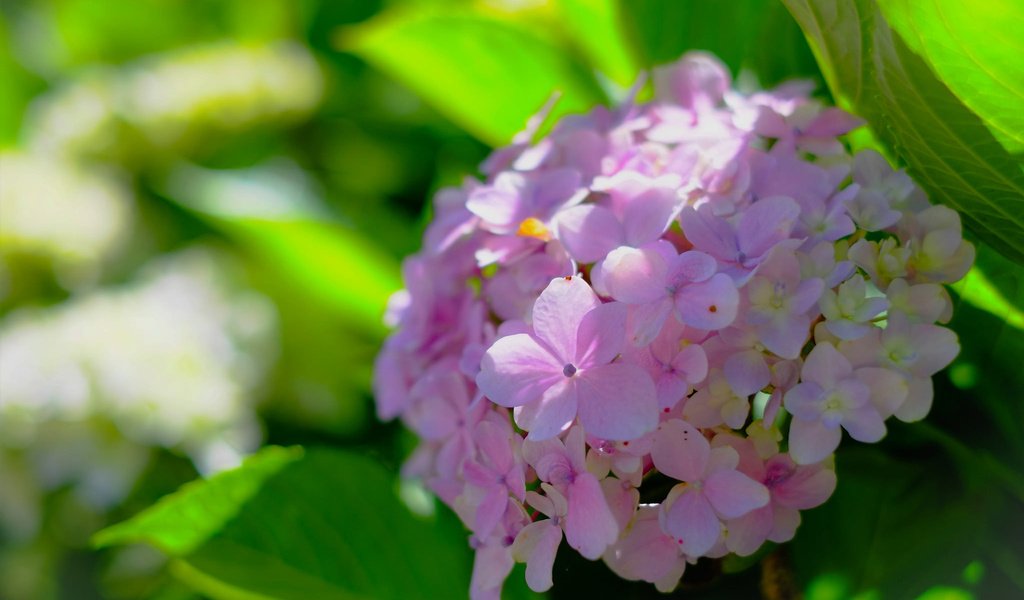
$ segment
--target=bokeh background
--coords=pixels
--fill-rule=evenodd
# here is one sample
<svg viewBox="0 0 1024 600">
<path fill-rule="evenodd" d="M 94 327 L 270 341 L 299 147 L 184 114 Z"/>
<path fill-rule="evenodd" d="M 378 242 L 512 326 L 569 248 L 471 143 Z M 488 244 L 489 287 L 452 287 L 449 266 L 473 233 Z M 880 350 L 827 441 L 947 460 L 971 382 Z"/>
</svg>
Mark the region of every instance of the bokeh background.
<svg viewBox="0 0 1024 600">
<path fill-rule="evenodd" d="M 200 598 L 168 573 L 166 557 L 147 546 L 94 550 L 89 538 L 104 526 L 125 519 L 194 478 L 218 473 L 266 444 L 336 446 L 368 453 L 396 470 L 414 443 L 399 425 L 376 422 L 369 383 L 374 356 L 387 331 L 381 319 L 388 295 L 400 287 L 399 261 L 418 248 L 433 191 L 473 175 L 492 147 L 506 142 L 558 89 L 557 115 L 621 98 L 641 68 L 675 59 L 688 48 L 710 49 L 720 55 L 746 90 L 799 76 L 824 83 L 801 32 L 781 2 L 754 0 L 690 2 L 551 0 L 4 0 L 0 5 L 0 600 Z M 826 506 L 808 513 L 785 566 L 808 598 L 1006 598 L 1023 596 L 1024 390 L 1020 268 L 980 244 L 987 285 L 999 292 L 1006 314 L 959 301 L 954 323 L 965 351 L 954 365 L 936 378 L 936 408 L 925 424 L 896 427 L 880 447 L 840 450 L 838 492 Z M 558 559 L 553 597 L 656 595 L 652 588 L 619 583 L 601 565 Z M 685 597 L 756 598 L 762 577 L 754 561 L 736 562 Z M 510 594 L 526 596 L 521 583 L 510 585 Z"/>
</svg>

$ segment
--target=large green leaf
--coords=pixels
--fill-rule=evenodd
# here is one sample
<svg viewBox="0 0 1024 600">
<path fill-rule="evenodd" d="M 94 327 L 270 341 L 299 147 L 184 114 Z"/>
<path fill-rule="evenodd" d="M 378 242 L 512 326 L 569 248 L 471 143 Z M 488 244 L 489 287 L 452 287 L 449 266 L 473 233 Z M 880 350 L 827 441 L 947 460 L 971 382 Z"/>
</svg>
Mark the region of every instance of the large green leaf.
<svg viewBox="0 0 1024 600">
<path fill-rule="evenodd" d="M 556 92 L 562 95 L 554 111 L 555 115 L 582 112 L 605 100 L 593 76 L 546 36 L 539 35 L 526 24 L 457 8 L 445 11 L 412 9 L 396 10 L 378 17 L 369 23 L 341 31 L 338 41 L 342 49 L 354 52 L 410 88 L 443 114 L 481 140 L 492 145 L 507 144 L 515 133 L 523 129 L 528 119 Z"/>
<path fill-rule="evenodd" d="M 777 0 L 713 0 L 691 1 L 667 0 L 618 0 L 619 12 L 635 53 L 644 65 L 649 66 L 673 61 L 687 50 L 707 50 L 716 54 L 736 73 L 742 68 L 751 69 L 765 86 L 787 79 L 818 75 L 813 57 L 796 24 Z"/>
<path fill-rule="evenodd" d="M 984 124 L 1009 152 L 1019 155 L 1024 149 L 1024 61 L 1020 60 L 1024 53 L 1024 3 L 1017 0 L 988 0 L 984 2 L 964 2 L 960 0 L 896 0 L 880 3 L 879 7 L 890 25 L 916 54 L 922 57 L 937 75 L 963 103 L 979 116 Z"/>
<path fill-rule="evenodd" d="M 396 498 L 393 479 L 383 467 L 367 457 L 334 450 L 306 450 L 268 447 L 238 469 L 191 484 L 128 521 L 102 531 L 95 539 L 98 546 L 142 542 L 154 543 L 176 558 L 175 573 L 198 591 L 219 600 L 252 599 L 427 599 L 464 597 L 468 586 L 468 551 L 463 537 L 451 521 L 427 521 L 414 516 Z"/>
<path fill-rule="evenodd" d="M 1024 261 L 1024 163 L 1020 154 L 1010 153 L 991 131 L 1003 129 L 1006 120 L 1001 111 L 995 116 L 975 113 L 940 77 L 955 76 L 961 68 L 945 64 L 938 74 L 912 48 L 926 48 L 918 38 L 910 47 L 900 34 L 892 30 L 874 0 L 783 0 L 806 34 L 832 92 L 840 104 L 867 119 L 877 135 L 909 166 L 909 171 L 934 200 L 959 210 L 967 226 L 986 242 L 1016 261 Z M 1009 45 L 985 50 L 999 57 L 1001 66 L 1019 61 Z M 1019 117 L 1022 107 L 1013 112 Z"/>
</svg>

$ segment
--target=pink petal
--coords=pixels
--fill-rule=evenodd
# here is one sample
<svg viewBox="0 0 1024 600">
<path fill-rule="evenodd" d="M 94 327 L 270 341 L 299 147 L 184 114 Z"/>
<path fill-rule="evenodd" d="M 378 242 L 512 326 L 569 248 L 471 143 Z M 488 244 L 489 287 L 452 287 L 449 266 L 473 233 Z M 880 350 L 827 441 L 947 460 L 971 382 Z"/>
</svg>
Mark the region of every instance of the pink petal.
<svg viewBox="0 0 1024 600">
<path fill-rule="evenodd" d="M 569 378 L 562 377 L 559 381 L 549 388 L 538 401 L 518 407 L 514 414 L 516 423 L 521 428 L 529 432 L 527 439 L 534 440 L 545 440 L 560 434 L 575 418 L 577 410 L 577 388 L 574 381 Z"/>
<path fill-rule="evenodd" d="M 723 273 L 718 273 L 706 281 L 682 286 L 675 295 L 675 306 L 681 321 L 689 326 L 705 330 L 718 330 L 729 326 L 735 319 L 739 305 L 739 295 L 735 285 L 730 277 Z"/>
<path fill-rule="evenodd" d="M 519 532 L 512 547 L 513 557 L 519 562 L 526 562 L 526 581 L 531 590 L 540 593 L 549 590 L 553 585 L 552 574 L 553 566 L 558 547 L 562 539 L 562 530 L 549 519 L 535 522 L 528 525 Z"/>
<path fill-rule="evenodd" d="M 669 280 L 677 284 L 688 282 L 701 282 L 710 278 L 717 272 L 717 263 L 713 257 L 703 252 L 692 250 L 678 255 L 671 263 L 669 271 Z"/>
<path fill-rule="evenodd" d="M 625 579 L 653 582 L 659 580 L 672 570 L 676 564 L 683 561 L 675 541 L 661 530 L 656 509 L 646 507 L 639 512 L 625 536 L 608 549 L 604 559 L 613 572 Z"/>
<path fill-rule="evenodd" d="M 630 305 L 627 323 L 628 335 L 633 345 L 639 347 L 646 346 L 656 339 L 661 331 L 666 319 L 673 309 L 673 300 L 667 298 L 646 304 Z"/>
<path fill-rule="evenodd" d="M 558 366 L 558 371 L 576 356 L 576 343 L 578 330 L 586 314 L 602 303 L 581 276 L 554 278 L 535 301 L 532 314 L 533 327 L 537 337 L 553 350 L 556 361 L 562 361 Z"/>
<path fill-rule="evenodd" d="M 473 600 L 480 598 L 500 598 L 500 588 L 514 566 L 514 562 L 508 548 L 498 545 L 484 545 L 476 550 L 470 585 L 470 595 Z"/>
<path fill-rule="evenodd" d="M 772 492 L 773 501 L 780 505 L 802 510 L 816 507 L 824 503 L 831 495 L 835 489 L 837 480 L 834 470 L 818 465 L 796 467 L 789 479 L 782 483 L 773 487 Z"/>
<path fill-rule="evenodd" d="M 786 542 L 792 539 L 801 521 L 800 513 L 798 510 L 778 505 L 773 505 L 773 516 L 774 520 L 772 529 L 768 537 L 769 540 L 778 543 Z"/>
<path fill-rule="evenodd" d="M 608 505 L 597 479 L 591 474 L 585 472 L 578 475 L 569 488 L 568 495 L 569 506 L 565 521 L 565 535 L 570 546 L 576 549 L 586 558 L 596 560 L 618 536 L 619 532 L 617 523 Z"/>
<path fill-rule="evenodd" d="M 764 485 L 735 470 L 723 470 L 711 474 L 705 479 L 703 490 L 705 495 L 718 514 L 723 518 L 730 519 L 739 517 L 753 510 L 767 505 L 770 499 L 769 491 Z"/>
<path fill-rule="evenodd" d="M 653 186 L 629 201 L 625 208 L 623 218 L 623 225 L 626 243 L 633 246 L 640 246 L 659 239 L 669 227 L 674 219 L 678 208 L 682 202 L 677 193 L 675 187 Z"/>
<path fill-rule="evenodd" d="M 603 439 L 617 441 L 635 439 L 655 429 L 658 421 L 658 408 L 654 384 L 648 374 L 641 368 L 630 364 L 614 363 L 584 370 L 574 378 L 578 386 L 580 402 L 579 407 L 579 419 L 587 433 Z"/>
<path fill-rule="evenodd" d="M 577 369 L 582 370 L 609 363 L 621 352 L 625 342 L 626 325 L 628 309 L 625 304 L 614 302 L 598 306 L 584 316 L 577 333 L 576 354 L 571 357 L 571 362 Z"/>
<path fill-rule="evenodd" d="M 660 253 L 653 248 L 636 248 L 621 246 L 611 251 L 604 260 L 602 264 L 603 283 L 611 296 L 617 300 L 630 304 L 642 304 L 656 301 L 665 296 L 665 280 L 668 267 Z"/>
<path fill-rule="evenodd" d="M 707 355 L 702 346 L 695 344 L 691 344 L 682 348 L 676 356 L 671 360 L 671 366 L 677 373 L 681 377 L 691 384 L 696 384 L 704 380 L 707 375 L 709 366 Z"/>
<path fill-rule="evenodd" d="M 481 362 L 481 370 L 476 379 L 477 385 L 487 398 L 500 406 L 513 407 L 535 402 L 544 394 L 547 389 L 564 377 L 561 373 L 563 366 L 547 349 L 541 347 L 534 338 L 527 334 L 516 334 L 497 339 L 485 353 Z"/>
<path fill-rule="evenodd" d="M 798 417 L 794 417 L 791 423 L 789 435 L 789 453 L 797 464 L 811 464 L 823 460 L 837 448 L 841 439 L 841 429 L 837 427 L 828 428 L 818 420 L 804 420 Z"/>
<path fill-rule="evenodd" d="M 507 473 L 514 463 L 508 430 L 491 421 L 483 421 L 477 425 L 473 433 L 473 437 L 478 449 L 496 473 Z"/>
<path fill-rule="evenodd" d="M 601 260 L 613 249 L 625 243 L 625 236 L 622 225 L 613 213 L 602 206 L 589 204 L 575 206 L 561 211 L 556 218 L 556 234 L 572 258 L 581 263 L 593 263 Z"/>
<path fill-rule="evenodd" d="M 740 556 L 749 556 L 758 550 L 772 531 L 774 518 L 772 506 L 768 505 L 752 511 L 738 518 L 731 520 L 727 523 L 728 533 L 726 539 L 726 546 L 732 552 Z"/>
<path fill-rule="evenodd" d="M 876 408 L 883 419 L 893 415 L 906 398 L 909 391 L 909 385 L 907 379 L 903 374 L 889 369 L 870 367 L 864 367 L 856 370 L 856 377 L 869 387 L 872 405 Z"/>
<path fill-rule="evenodd" d="M 678 545 L 684 553 L 692 557 L 698 557 L 709 551 L 718 540 L 721 533 L 721 523 L 704 495 L 692 487 L 679 494 L 671 503 L 667 500 L 662 506 L 661 524 L 664 531 L 683 543 Z M 672 491 L 668 498 L 672 499 Z M 681 487 L 677 486 L 673 490 Z"/>
<path fill-rule="evenodd" d="M 681 481 L 692 482 L 700 480 L 707 467 L 711 449 L 709 443 L 700 431 L 688 423 L 678 419 L 671 419 L 659 425 L 655 433 L 651 453 L 652 462 L 660 472 Z"/>
<path fill-rule="evenodd" d="M 504 514 L 509 501 L 508 491 L 504 486 L 494 485 L 488 487 L 485 496 L 476 511 L 473 528 L 474 533 L 480 538 L 484 539 L 490 536 Z"/>
</svg>

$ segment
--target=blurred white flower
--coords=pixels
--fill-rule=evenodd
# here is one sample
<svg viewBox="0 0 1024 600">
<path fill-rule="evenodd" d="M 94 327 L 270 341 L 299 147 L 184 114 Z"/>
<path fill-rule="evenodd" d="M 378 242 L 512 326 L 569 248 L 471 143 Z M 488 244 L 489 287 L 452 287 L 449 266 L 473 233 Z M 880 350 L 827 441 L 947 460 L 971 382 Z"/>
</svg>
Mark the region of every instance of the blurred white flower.
<svg viewBox="0 0 1024 600">
<path fill-rule="evenodd" d="M 125 240 L 132 217 L 133 208 L 131 192 L 123 180 L 110 171 L 96 167 L 85 168 L 59 158 L 37 154 L 7 152 L 0 155 L 0 255 L 13 252 L 40 255 L 52 258 L 58 269 L 88 270 L 118 250 Z"/>
<path fill-rule="evenodd" d="M 268 300 L 253 292 L 236 290 L 225 283 L 225 270 L 212 253 L 194 248 L 150 264 L 136 283 L 120 289 L 96 291 L 53 308 L 15 311 L 0 326 L 0 447 L 23 449 L 46 488 L 74 482 L 86 498 L 102 506 L 118 500 L 127 492 L 144 463 L 132 460 L 131 446 L 162 446 L 188 452 L 202 472 L 235 465 L 243 454 L 256 448 L 261 437 L 253 406 L 275 347 L 276 314 Z"/>
</svg>

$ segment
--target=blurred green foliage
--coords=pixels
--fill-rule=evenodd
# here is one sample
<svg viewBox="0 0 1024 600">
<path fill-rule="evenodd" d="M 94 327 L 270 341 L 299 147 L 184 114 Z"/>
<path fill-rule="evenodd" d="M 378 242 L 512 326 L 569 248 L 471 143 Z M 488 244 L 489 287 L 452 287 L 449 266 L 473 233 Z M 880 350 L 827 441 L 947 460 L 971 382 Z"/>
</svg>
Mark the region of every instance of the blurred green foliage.
<svg viewBox="0 0 1024 600">
<path fill-rule="evenodd" d="M 101 296 L 139 279 L 146 263 L 198 246 L 225 272 L 240 272 L 238 287 L 269 299 L 276 315 L 274 367 L 261 376 L 248 405 L 259 417 L 263 443 L 336 447 L 294 455 L 267 449 L 238 470 L 185 489 L 98 539 L 107 543 L 156 539 L 176 562 L 140 547 L 91 549 L 87 538 L 106 525 L 132 517 L 197 474 L 198 460 L 188 447 L 156 441 L 130 491 L 113 505 L 90 505 L 74 482 L 40 483 L 40 458 L 77 449 L 0 438 L 0 508 L 13 518 L 0 520 L 0 599 L 137 598 L 249 597 L 272 590 L 247 578 L 257 569 L 286 583 L 292 575 L 320 594 L 372 593 L 368 582 L 402 570 L 392 596 L 419 589 L 430 597 L 458 596 L 467 588 L 469 552 L 453 515 L 415 518 L 394 497 L 393 475 L 410 447 L 399 426 L 374 421 L 369 382 L 387 295 L 398 288 L 400 258 L 417 249 L 434 190 L 472 175 L 490 147 L 505 143 L 558 90 L 555 117 L 622 97 L 641 68 L 667 61 L 695 48 L 716 52 L 748 87 L 802 76 L 830 86 L 819 91 L 864 112 L 887 152 L 939 184 L 950 172 L 928 173 L 933 153 L 964 172 L 1001 170 L 1007 157 L 958 156 L 967 134 L 951 131 L 952 149 L 930 144 L 915 111 L 901 109 L 903 85 L 929 90 L 962 75 L 964 66 L 929 44 L 942 31 L 907 2 L 886 9 L 897 31 L 871 29 L 894 43 L 901 71 L 884 71 L 893 93 L 876 106 L 853 85 L 878 86 L 871 75 L 844 63 L 861 36 L 829 37 L 813 17 L 853 28 L 884 21 L 841 21 L 843 7 L 875 8 L 874 2 L 486 0 L 201 0 L 6 0 L 0 8 L 0 154 L 45 158 L 28 193 L 15 188 L 12 162 L 1 162 L 0 315 L 6 328 L 31 318 L 30 308 L 66 306 L 71 298 Z M 1014 219 L 992 218 L 970 194 L 986 195 L 984 180 L 962 198 L 936 197 L 966 209 L 980 237 L 978 268 L 956 287 L 955 329 L 964 349 L 952 368 L 936 378 L 936 404 L 926 424 L 896 428 L 882 444 L 869 448 L 843 446 L 838 455 L 839 490 L 828 504 L 808 513 L 795 541 L 776 552 L 811 600 L 850 598 L 1000 598 L 1024 595 L 1024 337 L 1024 268 L 984 244 L 994 238 L 1009 258 L 1020 258 Z M 551 596 L 652 597 L 653 587 L 617 580 L 604 566 L 560 554 Z M 688 598 L 758 597 L 760 570 L 751 560 L 681 592 Z M 975 107 L 1003 133 L 1023 113 L 951 84 L 952 111 Z M 182 519 L 164 520 L 172 509 L 207 523 L 187 548 L 159 542 L 163 531 L 181 534 Z M 102 440 L 119 440 L 128 434 L 101 417 L 87 426 Z M 83 252 L 68 252 L 68 231 L 94 233 Z M 509 597 L 528 596 L 517 571 L 506 586 Z M 994 36 L 986 52 L 997 55 L 1016 39 Z M 1008 206 L 1024 201 L 1015 185 L 1007 187 Z M 911 26 L 923 28 L 920 38 L 902 39 Z M 96 225 L 125 220 L 113 234 Z M 223 493 L 225 480 L 246 489 Z M 239 546 L 252 561 L 233 561 Z M 32 234 L 10 235 L 24 222 Z"/>
</svg>

